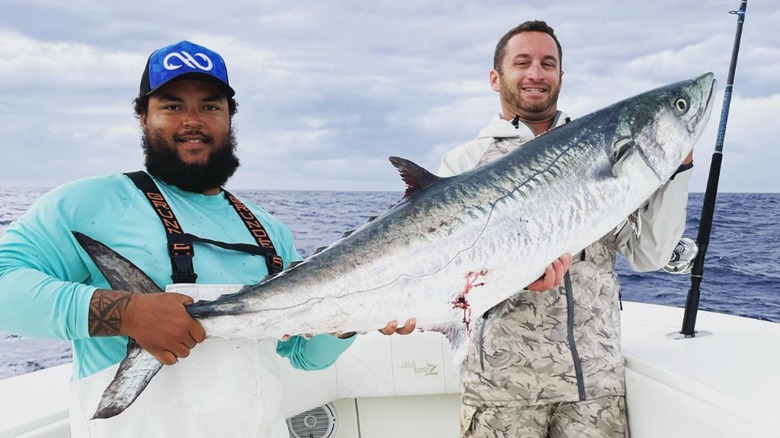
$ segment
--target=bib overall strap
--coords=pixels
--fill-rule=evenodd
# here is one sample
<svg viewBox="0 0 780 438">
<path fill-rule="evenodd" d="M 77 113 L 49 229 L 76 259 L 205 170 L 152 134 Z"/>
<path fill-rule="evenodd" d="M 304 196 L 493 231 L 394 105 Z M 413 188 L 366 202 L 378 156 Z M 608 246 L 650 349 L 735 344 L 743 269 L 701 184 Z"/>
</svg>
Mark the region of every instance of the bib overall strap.
<svg viewBox="0 0 780 438">
<path fill-rule="evenodd" d="M 173 272 L 171 277 L 174 283 L 195 283 L 197 278 L 193 265 L 194 248 L 191 239 L 182 229 L 172 210 L 154 182 L 146 172 L 142 171 L 125 173 L 142 192 L 150 203 L 160 219 L 166 231 L 169 253 Z"/>
<path fill-rule="evenodd" d="M 228 249 L 264 257 L 269 274 L 275 274 L 281 272 L 284 267 L 283 259 L 277 254 L 270 238 L 263 226 L 250 210 L 237 198 L 228 192 L 223 190 L 226 199 L 237 213 L 259 246 L 247 244 L 221 242 L 203 238 L 184 232 L 170 207 L 154 182 L 146 172 L 138 171 L 125 173 L 143 193 L 152 206 L 165 228 L 172 268 L 173 273 L 171 277 L 174 283 L 195 283 L 197 278 L 192 261 L 194 254 L 193 242 L 200 242 Z"/>
<path fill-rule="evenodd" d="M 276 252 L 272 241 L 261 223 L 254 215 L 249 208 L 244 205 L 239 199 L 223 189 L 225 197 L 235 210 L 259 246 L 265 250 L 265 258 L 268 271 L 270 275 L 278 273 L 282 271 L 284 267 L 283 260 Z"/>
</svg>

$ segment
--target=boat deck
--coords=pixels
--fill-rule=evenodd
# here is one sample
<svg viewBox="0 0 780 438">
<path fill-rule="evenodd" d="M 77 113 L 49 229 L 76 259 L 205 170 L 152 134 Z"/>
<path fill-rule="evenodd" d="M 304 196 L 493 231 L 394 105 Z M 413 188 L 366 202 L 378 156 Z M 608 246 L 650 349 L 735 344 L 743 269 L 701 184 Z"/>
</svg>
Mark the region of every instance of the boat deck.
<svg viewBox="0 0 780 438">
<path fill-rule="evenodd" d="M 687 339 L 671 336 L 681 328 L 683 309 L 654 305 L 625 302 L 622 317 L 623 347 L 626 360 L 627 397 L 632 437 L 732 437 L 743 436 L 780 437 L 780 377 L 776 371 L 780 358 L 780 324 L 701 311 L 697 319 L 698 337 Z M 287 362 L 280 361 L 282 378 L 286 385 L 284 409 L 288 417 L 331 401 L 338 419 L 337 437 L 370 436 L 374 438 L 402 436 L 416 437 L 436 430 L 436 436 L 458 436 L 458 376 L 452 364 L 447 341 L 436 333 L 419 333 L 409 336 L 363 335 L 329 370 L 306 372 L 292 369 Z M 0 381 L 0 437 L 68 437 L 68 384 L 71 366 L 68 364 Z"/>
</svg>

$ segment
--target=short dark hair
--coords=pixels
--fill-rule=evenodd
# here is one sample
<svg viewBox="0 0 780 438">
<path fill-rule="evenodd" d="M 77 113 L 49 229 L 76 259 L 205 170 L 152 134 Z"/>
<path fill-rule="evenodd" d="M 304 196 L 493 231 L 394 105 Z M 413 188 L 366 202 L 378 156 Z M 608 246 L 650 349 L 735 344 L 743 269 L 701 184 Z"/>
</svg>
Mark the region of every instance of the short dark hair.
<svg viewBox="0 0 780 438">
<path fill-rule="evenodd" d="M 505 55 L 505 49 L 508 42 L 512 37 L 520 33 L 527 32 L 541 32 L 550 35 L 555 42 L 558 49 L 560 66 L 562 67 L 562 47 L 555 34 L 553 28 L 548 25 L 545 21 L 537 20 L 530 21 L 527 21 L 508 31 L 497 43 L 494 54 L 493 68 L 500 73 L 502 61 Z"/>
<path fill-rule="evenodd" d="M 147 113 L 148 109 L 149 96 L 141 94 L 133 100 L 133 104 L 135 115 L 138 118 Z M 234 97 L 227 97 L 229 108 L 229 114 L 231 118 L 237 113 L 238 109 L 238 103 Z"/>
</svg>

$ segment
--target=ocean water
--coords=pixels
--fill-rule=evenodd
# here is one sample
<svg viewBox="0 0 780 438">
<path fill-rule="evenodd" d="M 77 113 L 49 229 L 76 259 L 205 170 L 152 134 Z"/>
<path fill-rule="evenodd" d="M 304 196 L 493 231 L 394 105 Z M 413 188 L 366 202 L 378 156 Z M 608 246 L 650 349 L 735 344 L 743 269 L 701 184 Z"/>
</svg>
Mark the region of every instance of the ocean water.
<svg viewBox="0 0 780 438">
<path fill-rule="evenodd" d="M 777 220 L 780 215 L 780 194 L 727 194 L 718 195 L 711 240 L 705 263 L 700 309 L 766 320 L 780 322 L 780 225 Z M 305 257 L 313 253 L 318 247 L 327 245 L 340 237 L 344 231 L 351 230 L 363 223 L 371 216 L 381 213 L 400 199 L 401 192 L 261 191 L 236 191 L 277 216 L 290 227 L 300 252 Z M 69 341 L 31 339 L 0 333 L 0 379 L 71 361 Z M 619 260 L 617 269 L 623 289 L 624 300 L 684 307 L 690 284 L 689 275 L 674 275 L 663 272 L 633 273 L 624 260 Z M 39 197 L 45 189 L 0 188 L 0 234 Z M 685 236 L 696 238 L 703 198 L 702 193 L 692 193 L 689 198 Z"/>
</svg>

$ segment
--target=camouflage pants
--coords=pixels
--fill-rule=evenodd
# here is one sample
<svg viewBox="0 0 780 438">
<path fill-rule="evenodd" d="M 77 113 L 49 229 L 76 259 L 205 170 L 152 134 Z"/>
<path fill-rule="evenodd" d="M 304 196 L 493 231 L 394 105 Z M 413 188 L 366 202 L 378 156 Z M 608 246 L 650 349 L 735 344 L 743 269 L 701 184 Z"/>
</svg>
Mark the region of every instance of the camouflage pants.
<svg viewBox="0 0 780 438">
<path fill-rule="evenodd" d="M 628 431 L 625 396 L 613 396 L 571 403 L 555 403 L 546 405 L 519 407 L 477 407 L 461 405 L 461 435 L 465 438 L 618 438 L 629 437 Z"/>
</svg>

